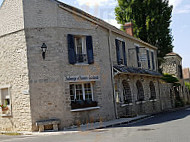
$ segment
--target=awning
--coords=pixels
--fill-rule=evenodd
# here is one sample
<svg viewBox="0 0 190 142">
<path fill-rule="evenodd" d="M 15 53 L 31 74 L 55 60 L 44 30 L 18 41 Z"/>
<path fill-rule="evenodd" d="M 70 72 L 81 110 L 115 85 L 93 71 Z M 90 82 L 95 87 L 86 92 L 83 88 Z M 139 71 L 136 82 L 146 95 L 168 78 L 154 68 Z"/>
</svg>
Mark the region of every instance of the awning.
<svg viewBox="0 0 190 142">
<path fill-rule="evenodd" d="M 115 71 L 119 71 L 119 73 L 134 74 L 139 74 L 146 75 L 157 76 L 161 77 L 163 75 L 158 72 L 144 69 L 132 67 L 128 67 L 123 65 L 116 65 L 114 66 L 113 66 Z"/>
</svg>

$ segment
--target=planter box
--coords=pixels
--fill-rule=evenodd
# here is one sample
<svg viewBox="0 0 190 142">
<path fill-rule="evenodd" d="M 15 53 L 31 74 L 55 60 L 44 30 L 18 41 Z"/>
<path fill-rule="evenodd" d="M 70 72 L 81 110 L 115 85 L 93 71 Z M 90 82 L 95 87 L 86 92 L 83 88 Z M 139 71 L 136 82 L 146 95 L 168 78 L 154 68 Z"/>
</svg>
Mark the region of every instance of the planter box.
<svg viewBox="0 0 190 142">
<path fill-rule="evenodd" d="M 98 106 L 98 103 L 95 101 L 75 101 L 77 102 L 72 102 L 71 105 L 71 109 L 76 109 L 83 108 L 94 107 Z"/>
</svg>

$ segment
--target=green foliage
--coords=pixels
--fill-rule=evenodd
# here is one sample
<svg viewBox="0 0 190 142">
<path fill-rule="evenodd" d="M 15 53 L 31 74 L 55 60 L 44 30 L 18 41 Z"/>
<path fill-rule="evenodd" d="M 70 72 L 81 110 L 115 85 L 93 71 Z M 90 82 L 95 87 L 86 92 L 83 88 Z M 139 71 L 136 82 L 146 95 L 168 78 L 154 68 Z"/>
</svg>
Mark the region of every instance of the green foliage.
<svg viewBox="0 0 190 142">
<path fill-rule="evenodd" d="M 174 86 L 179 86 L 180 84 L 179 85 L 179 80 L 175 77 L 174 77 L 170 74 L 163 74 L 163 77 L 161 79 L 168 83 L 173 83 L 176 85 Z"/>
<path fill-rule="evenodd" d="M 116 18 L 117 22 L 123 25 L 128 22 L 132 22 L 133 24 L 133 28 L 134 36 L 157 47 L 158 47 L 158 56 L 159 64 L 163 61 L 163 57 L 168 53 L 172 51 L 173 47 L 172 43 L 173 39 L 170 28 L 171 18 L 173 6 L 169 6 L 169 4 L 168 0 L 118 0 L 118 5 L 115 9 Z"/>
<path fill-rule="evenodd" d="M 189 89 L 190 92 L 190 83 L 185 82 L 185 86 Z"/>
<path fill-rule="evenodd" d="M 185 106 L 185 102 L 180 98 L 178 99 L 176 99 L 175 101 L 175 105 L 176 109 L 178 107 L 184 107 Z"/>
</svg>

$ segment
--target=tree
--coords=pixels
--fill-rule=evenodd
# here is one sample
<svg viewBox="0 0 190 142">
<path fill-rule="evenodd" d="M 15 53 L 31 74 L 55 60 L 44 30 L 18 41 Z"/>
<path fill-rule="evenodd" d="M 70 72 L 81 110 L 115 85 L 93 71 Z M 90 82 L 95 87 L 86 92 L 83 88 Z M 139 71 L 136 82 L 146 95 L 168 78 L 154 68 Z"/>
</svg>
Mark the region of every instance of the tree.
<svg viewBox="0 0 190 142">
<path fill-rule="evenodd" d="M 163 57 L 168 53 L 172 51 L 173 47 L 172 43 L 173 39 L 170 28 L 171 18 L 173 6 L 169 6 L 169 4 L 168 0 L 118 0 L 118 5 L 115 9 L 116 18 L 117 22 L 123 25 L 128 22 L 132 22 L 133 24 L 133 28 L 134 36 L 157 47 L 158 47 L 158 54 L 159 66 L 163 60 Z"/>
</svg>

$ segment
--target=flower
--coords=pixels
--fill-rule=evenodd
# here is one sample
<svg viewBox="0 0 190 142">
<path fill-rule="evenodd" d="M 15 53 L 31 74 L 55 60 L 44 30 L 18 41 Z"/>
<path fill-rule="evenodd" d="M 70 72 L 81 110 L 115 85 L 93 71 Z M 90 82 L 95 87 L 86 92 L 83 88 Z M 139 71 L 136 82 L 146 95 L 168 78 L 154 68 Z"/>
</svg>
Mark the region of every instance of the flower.
<svg viewBox="0 0 190 142">
<path fill-rule="evenodd" d="M 1 105 L 0 106 L 2 108 L 8 107 L 3 105 L 3 104 Z"/>
</svg>

